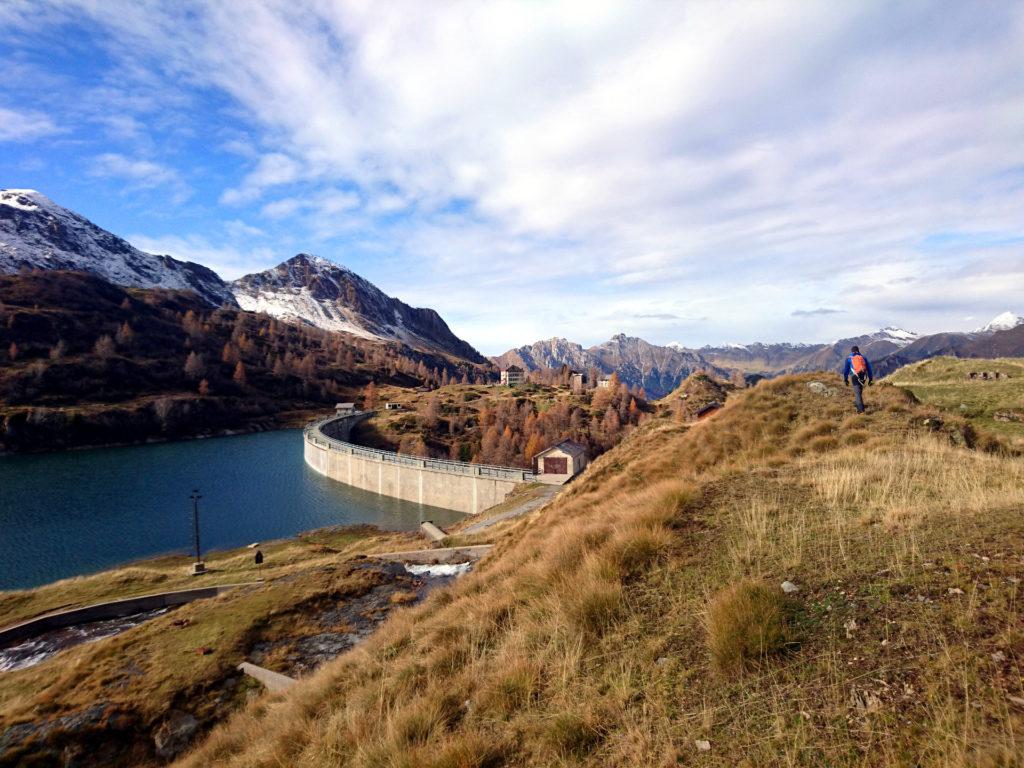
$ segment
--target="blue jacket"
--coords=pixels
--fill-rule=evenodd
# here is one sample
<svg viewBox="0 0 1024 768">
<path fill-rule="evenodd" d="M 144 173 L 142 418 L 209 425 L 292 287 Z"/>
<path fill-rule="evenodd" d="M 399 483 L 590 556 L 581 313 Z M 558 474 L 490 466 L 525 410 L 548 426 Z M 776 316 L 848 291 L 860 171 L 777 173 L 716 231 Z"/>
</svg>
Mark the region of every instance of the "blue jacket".
<svg viewBox="0 0 1024 768">
<path fill-rule="evenodd" d="M 849 383 L 849 378 L 853 372 L 852 363 L 852 359 L 853 355 L 852 354 L 846 359 L 843 371 L 844 382 Z M 867 378 L 869 381 L 873 381 L 873 374 L 871 366 L 866 356 L 861 355 L 864 359 L 867 366 Z"/>
</svg>

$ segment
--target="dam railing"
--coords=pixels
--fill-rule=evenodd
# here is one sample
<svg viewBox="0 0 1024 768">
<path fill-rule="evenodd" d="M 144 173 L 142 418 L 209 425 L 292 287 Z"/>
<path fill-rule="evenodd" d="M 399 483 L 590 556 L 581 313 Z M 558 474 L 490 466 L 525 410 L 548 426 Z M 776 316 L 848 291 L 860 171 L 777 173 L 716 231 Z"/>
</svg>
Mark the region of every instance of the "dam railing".
<svg viewBox="0 0 1024 768">
<path fill-rule="evenodd" d="M 334 422 L 372 415 L 372 412 L 359 412 L 346 416 L 332 416 L 321 419 L 306 426 L 304 430 L 304 439 L 312 444 L 323 448 L 390 464 L 401 465 L 458 475 L 484 477 L 517 482 L 538 482 L 538 475 L 528 470 L 509 467 L 462 462 L 449 460 L 419 457 L 360 446 L 327 435 L 323 428 Z"/>
</svg>

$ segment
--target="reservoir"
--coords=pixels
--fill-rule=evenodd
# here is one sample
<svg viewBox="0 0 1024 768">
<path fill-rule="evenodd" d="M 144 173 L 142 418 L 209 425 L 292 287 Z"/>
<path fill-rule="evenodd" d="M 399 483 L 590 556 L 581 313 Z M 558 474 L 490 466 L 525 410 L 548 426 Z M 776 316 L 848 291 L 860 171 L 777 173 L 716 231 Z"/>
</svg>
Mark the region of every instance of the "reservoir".
<svg viewBox="0 0 1024 768">
<path fill-rule="evenodd" d="M 0 456 L 0 590 L 26 588 L 160 554 L 189 552 L 192 546 L 191 491 L 200 489 L 200 511 L 202 551 L 243 546 L 252 542 L 288 537 L 305 530 L 334 525 L 371 524 L 387 530 L 412 530 L 428 518 L 441 525 L 465 518 L 460 513 L 411 503 L 350 487 L 313 472 L 304 462 L 302 430 L 285 430 L 247 435 L 128 447 L 66 452 L 57 454 Z"/>
</svg>

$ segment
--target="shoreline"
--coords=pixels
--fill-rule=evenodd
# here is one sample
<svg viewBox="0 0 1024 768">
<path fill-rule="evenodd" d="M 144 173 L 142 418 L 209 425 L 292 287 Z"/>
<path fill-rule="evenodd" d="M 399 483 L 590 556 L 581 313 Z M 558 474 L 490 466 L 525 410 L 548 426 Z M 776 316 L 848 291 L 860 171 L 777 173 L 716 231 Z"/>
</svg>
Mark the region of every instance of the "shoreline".
<svg viewBox="0 0 1024 768">
<path fill-rule="evenodd" d="M 327 412 L 327 408 L 281 412 L 284 417 L 279 419 L 275 416 L 267 417 L 236 428 L 230 428 L 217 431 L 207 431 L 172 437 L 151 437 L 138 441 L 117 441 L 85 444 L 56 448 L 49 450 L 11 450 L 0 447 L 0 458 L 20 456 L 39 456 L 111 448 L 138 447 L 180 442 L 188 442 L 213 438 L 237 436 L 293 429 L 302 429 L 305 424 L 315 419 L 316 414 Z"/>
</svg>

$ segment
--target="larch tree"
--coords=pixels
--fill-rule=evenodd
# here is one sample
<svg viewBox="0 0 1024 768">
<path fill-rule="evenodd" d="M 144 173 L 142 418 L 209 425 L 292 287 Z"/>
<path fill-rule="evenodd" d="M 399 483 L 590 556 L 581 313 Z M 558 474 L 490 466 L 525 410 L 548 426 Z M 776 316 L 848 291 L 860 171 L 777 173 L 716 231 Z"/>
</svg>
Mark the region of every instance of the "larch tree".
<svg viewBox="0 0 1024 768">
<path fill-rule="evenodd" d="M 192 350 L 187 357 L 184 366 L 184 372 L 190 379 L 198 380 L 202 378 L 206 371 L 205 364 L 201 355 Z"/>
<path fill-rule="evenodd" d="M 116 346 L 113 338 L 109 335 L 102 335 L 96 342 L 93 349 L 94 354 L 103 359 L 111 359 L 116 353 Z"/>
<path fill-rule="evenodd" d="M 125 321 L 119 328 L 115 337 L 117 345 L 122 348 L 129 348 L 134 345 L 135 337 L 135 333 L 127 321 Z"/>
<path fill-rule="evenodd" d="M 365 388 L 363 394 L 363 406 L 365 410 L 371 410 L 376 408 L 379 402 L 379 398 L 375 384 L 371 381 Z"/>
</svg>

